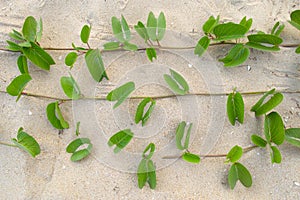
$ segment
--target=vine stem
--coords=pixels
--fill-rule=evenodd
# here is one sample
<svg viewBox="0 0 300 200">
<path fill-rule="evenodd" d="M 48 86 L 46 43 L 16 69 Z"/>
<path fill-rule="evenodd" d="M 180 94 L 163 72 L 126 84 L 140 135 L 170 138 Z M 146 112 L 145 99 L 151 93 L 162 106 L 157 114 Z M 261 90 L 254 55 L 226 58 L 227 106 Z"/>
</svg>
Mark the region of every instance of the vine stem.
<svg viewBox="0 0 300 200">
<path fill-rule="evenodd" d="M 19 147 L 17 146 L 16 145 L 3 142 L 0 141 L 0 145 L 3 145 L 13 147 Z"/>
<path fill-rule="evenodd" d="M 194 46 L 188 46 L 182 47 L 170 46 L 152 45 L 155 49 L 162 49 L 168 50 L 166 49 L 181 50 L 186 50 L 193 49 L 196 47 Z M 58 47 L 45 47 L 44 50 L 53 51 L 74 51 L 74 48 Z M 213 43 L 208 46 L 226 45 L 234 45 L 237 43 L 233 42 L 221 42 L 217 43 Z M 299 46 L 300 46 L 300 44 L 281 44 L 280 47 L 289 48 L 295 48 Z M 0 47 L 0 51 L 12 52 L 16 52 L 7 49 L 3 47 Z M 143 48 L 138 48 L 137 51 L 145 51 L 146 49 L 146 47 L 141 47 Z M 126 51 L 128 50 L 121 49 L 117 49 L 114 51 Z M 107 51 L 106 50 L 102 50 L 102 52 L 111 52 L 111 50 Z M 244 42 L 243 44 L 245 44 Z"/>
<path fill-rule="evenodd" d="M 198 156 L 205 158 L 223 158 L 227 156 L 227 154 L 213 154 L 201 155 L 201 154 Z M 249 152 L 258 147 L 259 146 L 254 145 L 252 146 L 251 146 L 243 148 L 243 153 L 245 153 Z M 178 156 L 166 156 L 161 159 L 177 159 L 182 157 L 182 155 Z"/>
</svg>

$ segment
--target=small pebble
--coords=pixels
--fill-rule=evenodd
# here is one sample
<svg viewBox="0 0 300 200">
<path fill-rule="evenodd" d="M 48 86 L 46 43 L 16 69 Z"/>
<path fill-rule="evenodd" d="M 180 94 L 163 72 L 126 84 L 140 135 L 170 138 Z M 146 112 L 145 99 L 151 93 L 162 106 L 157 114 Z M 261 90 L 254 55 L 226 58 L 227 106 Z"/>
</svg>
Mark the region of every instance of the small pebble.
<svg viewBox="0 0 300 200">
<path fill-rule="evenodd" d="M 248 72 L 249 71 L 251 71 L 251 66 L 249 64 L 247 67 Z"/>
<path fill-rule="evenodd" d="M 31 117 L 32 113 L 29 109 L 29 112 L 28 112 Z"/>
<path fill-rule="evenodd" d="M 65 169 L 67 167 L 64 165 L 63 164 L 62 169 Z"/>
<path fill-rule="evenodd" d="M 62 60 L 62 56 L 58 56 L 60 57 L 57 59 Z"/>
<path fill-rule="evenodd" d="M 299 187 L 300 187 L 300 183 L 295 181 L 294 180 L 294 185 L 295 185 Z"/>
<path fill-rule="evenodd" d="M 260 155 L 259 151 L 257 154 L 258 155 Z"/>
<path fill-rule="evenodd" d="M 191 68 L 192 68 L 193 65 L 192 64 L 188 64 L 188 67 Z"/>
</svg>

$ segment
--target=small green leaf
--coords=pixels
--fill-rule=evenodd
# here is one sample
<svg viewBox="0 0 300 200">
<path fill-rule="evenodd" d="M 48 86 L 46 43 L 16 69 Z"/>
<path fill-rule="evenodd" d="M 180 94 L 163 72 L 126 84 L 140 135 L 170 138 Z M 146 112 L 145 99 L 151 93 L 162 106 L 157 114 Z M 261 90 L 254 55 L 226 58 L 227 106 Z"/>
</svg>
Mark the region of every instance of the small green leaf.
<svg viewBox="0 0 300 200">
<path fill-rule="evenodd" d="M 22 53 L 18 58 L 17 63 L 18 68 L 22 75 L 23 74 L 27 74 L 29 73 L 28 71 L 28 67 L 27 60 L 26 55 L 25 57 Z"/>
<path fill-rule="evenodd" d="M 285 132 L 285 140 L 289 143 L 295 146 L 300 148 L 300 128 L 289 128 L 291 129 L 287 129 Z"/>
<path fill-rule="evenodd" d="M 205 51 L 206 51 L 209 46 L 210 42 L 210 39 L 206 36 L 205 36 L 201 38 L 198 42 L 195 48 L 194 53 L 194 54 L 199 56 L 200 57 L 202 56 Z"/>
<path fill-rule="evenodd" d="M 148 160 L 144 159 L 143 158 L 139 164 L 137 172 L 138 180 L 138 186 L 141 190 L 145 185 L 147 181 L 148 177 L 148 175 L 147 164 Z"/>
<path fill-rule="evenodd" d="M 192 122 L 189 126 L 188 130 L 187 130 L 185 139 L 184 144 L 182 140 L 185 132 L 186 126 L 187 125 L 185 121 L 183 121 L 177 126 L 176 133 L 176 145 L 179 150 L 183 150 L 188 148 L 190 135 L 193 123 L 192 125 Z"/>
<path fill-rule="evenodd" d="M 182 159 L 186 161 L 187 162 L 193 163 L 197 164 L 200 163 L 200 157 L 198 155 L 186 152 L 182 155 Z"/>
<path fill-rule="evenodd" d="M 217 41 L 221 41 L 230 40 L 236 39 L 244 37 L 245 33 L 247 32 L 247 28 L 246 27 L 242 25 L 230 22 L 228 23 L 220 24 L 214 27 L 213 32 L 215 34 L 216 38 L 215 40 Z"/>
<path fill-rule="evenodd" d="M 289 23 L 299 30 L 300 30 L 300 10 L 296 10 L 292 12 L 290 16 L 291 20 L 290 22 L 289 20 Z"/>
<path fill-rule="evenodd" d="M 80 135 L 79 127 L 80 129 L 80 122 L 77 122 L 76 125 L 76 132 L 75 130 L 76 136 L 78 136 Z"/>
<path fill-rule="evenodd" d="M 41 17 L 39 21 L 37 24 L 37 29 L 36 38 L 36 42 L 40 42 L 42 36 L 43 28 L 43 23 Z"/>
<path fill-rule="evenodd" d="M 156 103 L 156 101 L 151 99 L 152 98 L 144 98 L 140 103 L 137 108 L 136 114 L 135 117 L 135 123 L 138 124 L 141 120 L 142 122 L 142 126 L 144 126 L 144 125 L 150 117 L 151 114 L 153 110 Z M 146 115 L 142 115 L 144 114 L 144 110 L 145 106 L 149 103 L 151 103 L 148 109 L 145 114 Z"/>
<path fill-rule="evenodd" d="M 69 52 L 65 58 L 65 64 L 68 66 L 73 66 L 76 61 L 78 56 L 76 52 L 70 52 L 70 54 Z"/>
<path fill-rule="evenodd" d="M 250 53 L 250 50 L 242 44 L 236 44 L 229 52 L 224 58 L 218 60 L 222 62 L 223 62 L 225 67 L 232 67 L 240 65 L 245 62 L 248 58 Z"/>
<path fill-rule="evenodd" d="M 70 73 L 70 77 L 61 77 L 60 83 L 61 81 L 61 86 L 63 90 L 66 95 L 67 96 L 71 99 L 76 100 L 80 98 L 81 94 L 80 90 L 78 85 Z"/>
<path fill-rule="evenodd" d="M 108 78 L 106 74 L 100 51 L 99 49 L 92 49 L 94 50 L 90 50 L 86 53 L 85 58 L 86 64 L 88 68 L 91 75 L 95 81 L 100 82 L 101 82 L 103 78 L 106 78 L 108 81 Z"/>
<path fill-rule="evenodd" d="M 122 30 L 124 37 L 125 35 L 125 41 L 129 41 L 131 38 L 131 33 L 128 25 L 126 20 L 122 14 L 121 21 Z"/>
<path fill-rule="evenodd" d="M 120 20 L 119 20 L 114 16 L 111 21 L 112 21 L 112 25 L 113 33 L 118 40 L 123 43 L 127 40 L 124 39 L 121 23 Z"/>
<path fill-rule="evenodd" d="M 277 46 L 281 44 L 283 40 L 279 37 L 275 35 L 269 34 L 253 34 L 247 36 L 249 41 L 245 44 L 248 46 L 255 49 L 267 51 L 277 51 L 281 49 Z"/>
<path fill-rule="evenodd" d="M 130 129 L 125 129 L 120 131 L 115 134 L 109 139 L 108 144 L 110 146 L 116 145 L 114 149 L 114 153 L 118 153 L 119 152 L 130 142 L 133 137 L 133 134 Z"/>
<path fill-rule="evenodd" d="M 275 24 L 272 29 L 271 34 L 277 36 L 279 36 L 281 32 L 282 32 L 285 26 L 284 25 L 283 23 L 281 26 L 279 22 L 278 22 L 276 23 Z"/>
<path fill-rule="evenodd" d="M 155 189 L 156 187 L 156 169 L 154 164 L 152 160 L 149 160 L 148 163 L 148 183 L 151 189 Z"/>
<path fill-rule="evenodd" d="M 229 171 L 228 177 L 228 181 L 231 189 L 235 189 L 234 188 L 238 179 L 245 187 L 251 187 L 252 183 L 252 177 L 250 173 L 247 169 L 247 168 L 242 165 L 243 164 L 238 163 L 234 163 L 231 167 Z"/>
<path fill-rule="evenodd" d="M 204 24 L 202 28 L 205 34 L 207 35 L 213 32 L 214 27 L 219 24 L 219 16 L 217 16 L 217 18 L 212 17 L 214 16 L 210 16 L 209 18 Z"/>
<path fill-rule="evenodd" d="M 23 26 L 22 31 L 23 35 L 26 40 L 31 42 L 35 42 L 36 38 L 37 28 L 37 22 L 34 17 L 30 16 L 26 18 L 24 23 Z"/>
<path fill-rule="evenodd" d="M 106 50 L 115 50 L 119 48 L 120 47 L 120 43 L 118 42 L 109 42 L 103 45 L 105 51 Z"/>
<path fill-rule="evenodd" d="M 37 141 L 31 136 L 25 132 L 24 132 L 22 128 L 20 128 L 17 135 L 17 138 L 13 138 L 12 141 L 15 145 L 21 149 L 26 151 L 28 153 L 33 157 L 34 157 L 39 154 L 40 154 L 40 147 Z"/>
<path fill-rule="evenodd" d="M 252 42 L 248 42 L 247 41 L 246 46 L 251 48 L 260 50 L 265 51 L 269 51 L 273 52 L 276 51 L 280 51 L 280 48 L 277 46 L 266 46 L 259 43 Z"/>
<path fill-rule="evenodd" d="M 284 126 L 281 116 L 276 112 L 271 112 L 271 113 L 265 116 L 264 129 L 264 133 L 266 138 L 268 142 L 272 142 L 278 145 L 282 144 L 284 141 L 285 137 L 285 133 Z"/>
<path fill-rule="evenodd" d="M 253 22 L 252 18 L 251 18 L 247 20 L 246 15 L 240 22 L 239 24 L 245 26 L 247 30 L 246 32 L 248 32 L 250 29 L 252 25 L 252 20 Z"/>
<path fill-rule="evenodd" d="M 163 39 L 166 29 L 166 20 L 163 12 L 161 12 L 158 17 L 157 22 L 157 40 L 160 41 Z"/>
<path fill-rule="evenodd" d="M 23 74 L 13 79 L 13 80 L 7 87 L 6 89 L 7 93 L 11 95 L 12 96 L 17 96 L 16 102 L 17 101 L 18 101 L 22 93 L 22 92 L 30 80 L 32 80 L 31 76 L 28 74 Z"/>
<path fill-rule="evenodd" d="M 14 42 L 8 40 L 6 41 L 8 44 L 8 46 L 6 46 L 6 50 L 7 49 L 11 51 L 14 51 L 19 52 L 17 51 L 22 51 L 22 47 L 17 44 Z"/>
<path fill-rule="evenodd" d="M 300 54 L 300 46 L 298 46 L 295 51 L 295 53 Z"/>
<path fill-rule="evenodd" d="M 69 127 L 69 125 L 64 119 L 61 113 L 60 109 L 58 105 L 58 102 L 55 102 L 48 104 L 46 111 L 47 115 L 47 117 L 49 121 L 52 125 L 55 128 L 60 130 Z"/>
<path fill-rule="evenodd" d="M 151 47 L 152 48 L 146 48 L 146 53 L 148 58 L 152 63 L 153 61 L 153 59 L 157 59 L 156 50 L 155 49 Z"/>
<path fill-rule="evenodd" d="M 90 154 L 93 146 L 91 142 L 90 143 L 90 139 L 86 138 L 80 138 L 73 140 L 67 147 L 65 152 L 72 153 L 71 160 L 71 161 L 75 162 L 81 160 L 86 157 Z M 77 150 L 80 146 L 84 145 L 86 144 L 88 145 L 87 148 L 78 150 L 77 152 Z"/>
<path fill-rule="evenodd" d="M 282 102 L 283 98 L 283 95 L 280 93 L 275 93 L 268 101 L 263 104 L 260 104 L 260 106 L 254 110 L 256 116 L 259 116 L 265 114 L 273 109 Z M 251 111 L 253 111 L 252 109 Z"/>
<path fill-rule="evenodd" d="M 124 41 L 122 48 L 123 46 L 123 49 L 131 51 L 137 51 L 138 49 L 137 45 L 130 43 L 126 41 L 125 43 Z"/>
<path fill-rule="evenodd" d="M 146 27 L 145 26 L 142 22 L 139 21 L 137 25 L 134 26 L 134 28 L 139 35 L 140 35 L 146 42 L 149 38 Z"/>
<path fill-rule="evenodd" d="M 266 147 L 267 143 L 268 142 L 259 136 L 254 134 L 251 136 L 251 141 L 256 145 L 263 148 Z"/>
<path fill-rule="evenodd" d="M 87 25 L 84 25 L 81 31 L 80 37 L 82 42 L 84 43 L 88 43 L 89 38 L 91 29 L 91 27 Z"/>
<path fill-rule="evenodd" d="M 142 157 L 143 155 L 143 159 L 151 159 L 152 155 L 153 156 L 155 149 L 155 144 L 154 143 L 150 143 L 145 149 L 143 152 Z M 147 151 L 150 151 L 148 155 L 145 155 L 149 152 Z"/>
<path fill-rule="evenodd" d="M 189 87 L 186 81 L 180 74 L 175 71 L 171 69 L 170 70 L 171 76 L 170 76 L 166 74 L 165 73 L 164 78 L 166 82 L 172 90 L 176 93 L 180 95 L 184 95 L 189 91 Z"/>
<path fill-rule="evenodd" d="M 156 41 L 157 37 L 156 38 L 157 28 L 157 20 L 154 15 L 153 12 L 150 12 L 148 16 L 147 23 L 147 32 L 149 36 L 150 39 L 154 41 Z"/>
<path fill-rule="evenodd" d="M 265 93 L 258 101 L 251 109 L 252 112 L 255 112 L 263 103 L 266 98 L 270 95 L 275 93 L 275 89 L 271 89 L 271 90 Z"/>
<path fill-rule="evenodd" d="M 21 47 L 31 47 L 31 43 L 27 41 L 17 44 Z"/>
<path fill-rule="evenodd" d="M 240 122 L 242 124 L 244 120 L 244 102 L 242 97 L 240 93 L 234 91 L 233 93 L 229 94 L 227 102 L 227 113 L 230 123 L 234 126 L 236 120 Z"/>
<path fill-rule="evenodd" d="M 13 39 L 19 41 L 24 41 L 25 39 L 20 32 L 17 31 L 13 29 L 13 32 L 9 33 L 9 36 Z"/>
<path fill-rule="evenodd" d="M 33 63 L 37 66 L 41 68 L 41 69 L 48 70 L 50 69 L 50 65 L 56 64 L 55 63 L 53 59 L 47 52 L 37 45 L 35 43 L 31 42 L 31 47 L 29 48 L 23 48 L 23 51 L 26 57 Z"/>
<path fill-rule="evenodd" d="M 226 162 L 230 162 L 234 163 L 238 161 L 241 157 L 243 154 L 243 149 L 239 146 L 237 145 L 233 147 L 229 152 L 226 157 L 227 158 Z"/>
<path fill-rule="evenodd" d="M 271 146 L 272 153 L 271 151 L 270 155 L 271 153 L 271 159 L 272 163 L 279 163 L 277 164 L 281 163 L 282 158 L 281 155 L 280 151 L 279 150 L 276 146 Z"/>
<path fill-rule="evenodd" d="M 134 82 L 129 82 L 113 90 L 107 95 L 106 99 L 109 101 L 117 101 L 117 102 L 113 107 L 114 109 L 120 105 L 134 90 L 135 89 L 135 85 Z"/>
</svg>

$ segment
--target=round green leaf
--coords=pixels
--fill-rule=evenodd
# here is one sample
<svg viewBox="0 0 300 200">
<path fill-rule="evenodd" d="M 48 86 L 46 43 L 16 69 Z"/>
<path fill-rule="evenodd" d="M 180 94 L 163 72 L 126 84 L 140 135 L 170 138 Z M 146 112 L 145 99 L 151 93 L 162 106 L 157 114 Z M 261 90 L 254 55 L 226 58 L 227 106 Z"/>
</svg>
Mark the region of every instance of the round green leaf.
<svg viewBox="0 0 300 200">
<path fill-rule="evenodd" d="M 227 158 L 227 162 L 229 162 L 229 161 L 233 163 L 237 162 L 241 157 L 243 154 L 243 149 L 239 146 L 237 145 L 233 147 L 229 152 L 226 157 Z"/>
<path fill-rule="evenodd" d="M 86 25 L 84 25 L 81 31 L 80 38 L 81 36 L 81 41 L 84 43 L 88 43 L 89 38 L 91 29 L 90 26 Z"/>
<path fill-rule="evenodd" d="M 17 139 L 15 138 L 12 139 L 13 143 L 19 147 L 19 148 L 24 150 L 29 153 L 32 157 L 34 157 L 39 154 L 40 154 L 40 147 L 38 143 L 33 137 L 26 133 L 27 132 L 22 131 L 22 128 L 20 128 L 17 135 Z"/>
<path fill-rule="evenodd" d="M 271 159 L 272 163 L 279 163 L 277 164 L 281 163 L 281 158 L 282 160 L 281 154 L 279 150 L 276 146 L 271 146 L 271 151 L 272 149 L 271 155 Z"/>
<path fill-rule="evenodd" d="M 148 58 L 152 63 L 153 61 L 153 59 L 157 59 L 156 50 L 155 49 L 151 47 L 152 48 L 146 48 L 146 53 Z"/>
<path fill-rule="evenodd" d="M 200 163 L 200 157 L 197 155 L 190 153 L 186 152 L 182 155 L 182 159 L 188 162 L 197 164 Z"/>
<path fill-rule="evenodd" d="M 65 64 L 68 66 L 73 66 L 73 65 L 76 61 L 78 56 L 77 53 L 73 52 L 71 52 L 68 54 L 67 55 L 65 59 Z"/>
<path fill-rule="evenodd" d="M 256 145 L 263 148 L 266 147 L 267 143 L 268 142 L 259 136 L 254 134 L 251 136 L 251 141 Z"/>
<path fill-rule="evenodd" d="M 291 129 L 287 129 L 285 132 L 285 140 L 291 144 L 300 148 L 300 128 L 289 128 Z"/>
<path fill-rule="evenodd" d="M 199 56 L 200 57 L 202 56 L 205 51 L 206 51 L 209 46 L 210 42 L 210 39 L 206 36 L 205 36 L 201 38 L 198 42 L 195 48 L 194 53 L 194 54 Z"/>
<path fill-rule="evenodd" d="M 37 22 L 34 17 L 30 16 L 26 18 L 24 23 L 23 26 L 22 31 L 23 35 L 26 40 L 31 42 L 35 42 L 37 30 Z"/>
<path fill-rule="evenodd" d="M 22 74 L 13 79 L 13 81 L 8 85 L 6 89 L 7 93 L 13 96 L 17 96 L 16 102 L 17 101 L 18 101 L 22 93 L 22 92 L 30 80 L 32 80 L 31 76 L 28 74 Z"/>
<path fill-rule="evenodd" d="M 267 141 L 272 142 L 273 142 L 278 145 L 282 144 L 284 142 L 285 134 L 284 125 L 281 116 L 276 112 L 271 112 L 270 114 L 266 115 L 264 125 L 264 131 Z"/>
<path fill-rule="evenodd" d="M 81 94 L 80 90 L 78 85 L 72 76 L 71 74 L 70 77 L 61 77 L 60 83 L 61 81 L 61 86 L 65 94 L 70 98 L 76 100 L 80 98 Z"/>
</svg>

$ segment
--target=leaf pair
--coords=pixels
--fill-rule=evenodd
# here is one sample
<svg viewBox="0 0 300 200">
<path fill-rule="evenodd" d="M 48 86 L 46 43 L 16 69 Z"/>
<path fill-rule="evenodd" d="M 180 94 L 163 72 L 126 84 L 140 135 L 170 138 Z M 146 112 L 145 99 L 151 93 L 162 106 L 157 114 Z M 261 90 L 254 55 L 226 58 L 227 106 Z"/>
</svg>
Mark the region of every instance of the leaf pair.
<svg viewBox="0 0 300 200">
<path fill-rule="evenodd" d="M 287 129 L 285 132 L 285 140 L 289 143 L 295 146 L 300 148 L 300 128 L 289 128 L 291 129 Z"/>
<path fill-rule="evenodd" d="M 12 141 L 17 147 L 21 149 L 26 151 L 28 153 L 33 157 L 34 157 L 39 154 L 40 154 L 40 147 L 37 141 L 31 136 L 25 132 L 24 132 L 22 127 L 18 129 L 17 138 L 13 138 Z"/>
<path fill-rule="evenodd" d="M 114 50 L 119 48 L 121 43 L 122 48 L 126 50 L 135 51 L 139 48 L 136 45 L 129 42 L 131 38 L 131 33 L 128 24 L 123 15 L 122 15 L 120 20 L 114 16 L 111 20 L 112 24 L 113 33 L 116 38 L 117 38 L 119 42 L 111 42 L 104 44 L 104 50 Z"/>
<path fill-rule="evenodd" d="M 107 95 L 106 99 L 109 101 L 117 101 L 113 107 L 114 109 L 118 107 L 124 101 L 125 101 L 128 96 L 134 91 L 135 87 L 135 86 L 134 82 L 129 82 L 113 90 Z"/>
<path fill-rule="evenodd" d="M 67 146 L 66 151 L 67 152 L 72 154 L 71 159 L 71 161 L 75 162 L 81 160 L 86 157 L 90 154 L 93 146 L 90 140 L 91 139 L 85 138 L 78 138 L 74 140 Z M 82 145 L 87 145 L 87 147 L 82 149 L 78 150 Z"/>
<path fill-rule="evenodd" d="M 62 87 L 65 94 L 71 99 L 76 100 L 80 98 L 81 94 L 80 90 L 78 85 L 71 74 L 70 73 L 70 77 L 61 77 L 60 83 L 61 81 L 61 87 Z"/>
<path fill-rule="evenodd" d="M 156 104 L 156 101 L 148 97 L 149 98 L 144 98 L 140 103 L 137 108 L 137 109 L 135 117 L 135 123 L 138 124 L 141 120 L 142 122 L 142 126 L 144 126 L 146 122 L 147 122 L 150 117 L 153 110 Z M 150 105 L 144 115 L 144 111 L 145 107 L 150 103 Z"/>
<path fill-rule="evenodd" d="M 290 15 L 291 20 L 287 22 L 289 22 L 292 25 L 299 30 L 300 30 L 300 10 L 297 10 L 293 11 Z M 300 54 L 300 46 L 298 46 L 295 51 L 298 54 Z"/>
<path fill-rule="evenodd" d="M 184 121 L 183 121 L 177 126 L 176 133 L 176 145 L 179 150 L 185 150 L 185 151 L 182 155 L 182 159 L 188 162 L 197 164 L 200 162 L 200 158 L 198 155 L 190 153 L 188 150 L 189 144 L 190 134 L 192 129 L 192 125 L 194 124 L 190 123 L 188 129 L 187 127 L 187 123 Z M 184 135 L 185 137 L 184 143 L 183 141 Z M 186 127 L 187 129 L 187 131 L 186 132 Z"/>
<path fill-rule="evenodd" d="M 278 51 L 280 50 L 279 46 L 283 41 L 281 38 L 275 35 L 269 34 L 260 33 L 258 34 L 254 34 L 247 36 L 249 41 L 249 42 L 246 43 L 247 46 L 256 49 L 266 51 Z"/>
<path fill-rule="evenodd" d="M 175 71 L 171 69 L 170 70 L 171 76 L 166 74 L 164 74 L 164 78 L 166 82 L 169 86 L 175 93 L 180 95 L 184 95 L 189 92 L 189 88 L 188 84 L 184 78 L 178 73 Z"/>
<path fill-rule="evenodd" d="M 127 145 L 131 140 L 132 139 L 134 134 L 132 133 L 130 129 L 124 129 L 126 130 L 122 130 L 116 133 L 109 139 L 108 144 L 110 147 L 114 145 L 115 145 L 114 152 L 115 153 L 116 153 L 120 152 L 123 148 L 127 146 Z"/>
<path fill-rule="evenodd" d="M 282 102 L 283 98 L 283 95 L 280 93 L 279 92 L 275 92 L 275 89 L 272 89 L 264 94 L 258 101 L 251 109 L 252 112 L 255 112 L 255 115 L 258 116 L 265 114 L 270 111 Z M 265 101 L 267 97 L 268 97 L 271 96 L 269 100 L 267 101 Z"/>
<path fill-rule="evenodd" d="M 28 82 L 32 80 L 31 76 L 29 74 L 25 73 L 25 74 L 20 75 L 13 79 L 13 81 L 8 85 L 6 89 L 7 93 L 13 96 L 17 96 L 16 102 L 17 101 L 18 101 L 22 94 L 22 92 L 28 83 Z"/>
<path fill-rule="evenodd" d="M 231 167 L 230 168 L 228 176 L 228 182 L 230 186 L 231 189 L 235 189 L 234 188 L 238 180 L 246 187 L 251 187 L 252 183 L 252 177 L 250 173 L 247 168 L 237 161 L 240 159 L 243 154 L 243 150 L 240 146 L 236 145 L 230 150 L 226 157 L 227 161 L 226 159 L 227 164 L 229 162 L 233 163 Z"/>
<path fill-rule="evenodd" d="M 234 91 L 230 94 L 229 94 L 227 102 L 227 112 L 228 118 L 231 124 L 234 126 L 236 121 L 240 122 L 242 124 L 244 120 L 244 102 L 242 97 L 240 93 L 235 91 Z"/>
<path fill-rule="evenodd" d="M 69 128 L 69 124 L 68 123 L 64 118 L 59 107 L 58 102 L 55 102 L 48 104 L 46 111 L 47 115 L 47 117 L 49 121 L 52 125 L 54 128 L 59 129 L 65 129 Z"/>
<path fill-rule="evenodd" d="M 237 44 L 232 48 L 231 48 L 227 55 L 223 58 L 218 60 L 222 62 L 223 62 L 225 67 L 232 67 L 240 65 L 245 62 L 248 58 L 250 54 L 250 50 L 245 45 L 241 44 Z"/>
<path fill-rule="evenodd" d="M 151 189 L 155 189 L 156 185 L 156 169 L 154 164 L 152 160 L 151 159 L 154 153 L 155 149 L 155 145 L 152 143 L 150 143 L 145 149 L 142 156 L 143 157 L 140 163 L 139 164 L 137 172 L 138 181 L 138 185 L 141 190 L 145 185 L 147 181 Z M 145 154 L 149 151 L 150 151 L 148 155 Z"/>
</svg>

